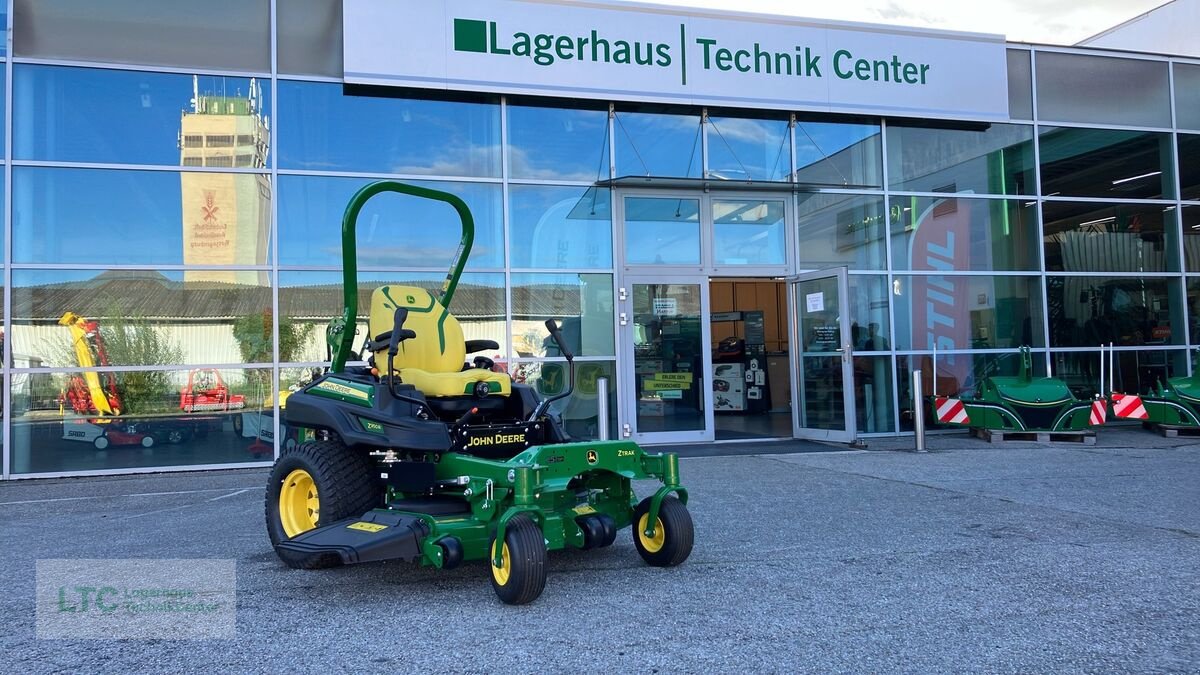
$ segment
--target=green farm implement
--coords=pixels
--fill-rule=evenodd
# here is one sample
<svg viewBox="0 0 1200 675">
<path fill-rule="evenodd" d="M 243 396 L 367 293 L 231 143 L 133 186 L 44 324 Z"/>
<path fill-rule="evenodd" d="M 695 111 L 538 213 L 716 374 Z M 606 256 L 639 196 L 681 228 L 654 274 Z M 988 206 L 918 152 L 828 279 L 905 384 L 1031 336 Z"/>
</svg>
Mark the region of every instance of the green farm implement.
<svg viewBox="0 0 1200 675">
<path fill-rule="evenodd" d="M 1088 400 L 1077 399 L 1063 380 L 1051 377 L 1033 377 L 1030 349 L 1023 346 L 1020 351 L 1021 365 L 1017 376 L 991 376 L 982 380 L 973 396 L 960 398 L 939 396 L 931 397 L 936 418 L 939 424 L 1011 432 L 1041 431 L 1058 432 L 1081 431 L 1097 424 L 1103 424 L 1107 403 L 1104 399 Z"/>
<path fill-rule="evenodd" d="M 547 551 L 569 548 L 586 549 L 611 545 L 622 527 L 630 527 L 636 550 L 647 564 L 667 567 L 685 562 L 693 547 L 693 528 L 676 454 L 651 454 L 629 441 L 572 441 L 550 404 L 569 395 L 574 387 L 573 355 L 554 320 L 546 321 L 547 331 L 565 357 L 571 373 L 568 390 L 544 400 L 529 386 L 514 382 L 486 356 L 466 356 L 500 347 L 492 340 L 465 340 L 459 321 L 448 311 L 473 244 L 474 226 L 468 207 L 455 195 L 390 181 L 369 184 L 352 197 L 342 221 L 344 311 L 325 332 L 332 356 L 330 371 L 288 397 L 285 420 L 289 427 L 307 429 L 312 440 L 282 452 L 270 475 L 265 504 L 268 535 L 279 557 L 290 567 L 310 569 L 396 558 L 448 570 L 466 561 L 486 559 L 494 592 L 507 604 L 525 604 L 540 596 L 547 578 Z M 384 191 L 441 202 L 456 210 L 461 223 L 461 242 L 440 292 L 410 285 L 386 285 L 373 290 L 363 350 L 367 365 L 350 365 L 358 313 L 356 221 L 366 201 Z M 657 478 L 659 487 L 639 502 L 631 481 Z"/>
</svg>

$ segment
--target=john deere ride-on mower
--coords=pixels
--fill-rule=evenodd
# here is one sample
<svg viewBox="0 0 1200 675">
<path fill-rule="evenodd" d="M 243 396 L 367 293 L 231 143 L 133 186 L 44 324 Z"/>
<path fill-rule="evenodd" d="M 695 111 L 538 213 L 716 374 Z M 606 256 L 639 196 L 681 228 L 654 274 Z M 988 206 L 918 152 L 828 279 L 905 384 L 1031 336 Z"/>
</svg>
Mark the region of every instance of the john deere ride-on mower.
<svg viewBox="0 0 1200 675">
<path fill-rule="evenodd" d="M 514 382 L 483 355 L 465 364 L 467 354 L 500 348 L 491 340 L 465 340 L 459 323 L 449 311 L 473 242 L 474 226 L 468 207 L 454 195 L 386 180 L 365 186 L 351 199 L 342 222 L 345 310 L 326 330 L 332 358 L 330 371 L 288 397 L 286 424 L 311 431 L 313 439 L 283 453 L 273 467 L 266 493 L 266 527 L 278 556 L 291 567 L 310 569 L 398 558 L 448 570 L 467 560 L 488 560 L 494 592 L 507 604 L 527 603 L 538 597 L 545 586 L 547 551 L 568 548 L 587 549 L 612 545 L 619 529 L 630 525 L 636 550 L 650 566 L 675 566 L 685 561 L 693 547 L 693 524 L 686 508 L 687 492 L 679 483 L 677 455 L 647 453 L 631 441 L 571 442 L 549 404 L 570 394 L 574 384 L 573 367 L 567 391 L 544 401 L 528 386 Z M 368 366 L 347 366 L 357 326 L 356 220 L 366 201 L 384 191 L 444 202 L 456 210 L 462 225 L 461 243 L 439 295 L 414 286 L 385 285 L 373 291 L 364 350 Z M 638 502 L 630 481 L 655 477 L 663 484 L 650 496 Z M 570 368 L 574 358 L 553 320 L 545 324 Z"/>
</svg>

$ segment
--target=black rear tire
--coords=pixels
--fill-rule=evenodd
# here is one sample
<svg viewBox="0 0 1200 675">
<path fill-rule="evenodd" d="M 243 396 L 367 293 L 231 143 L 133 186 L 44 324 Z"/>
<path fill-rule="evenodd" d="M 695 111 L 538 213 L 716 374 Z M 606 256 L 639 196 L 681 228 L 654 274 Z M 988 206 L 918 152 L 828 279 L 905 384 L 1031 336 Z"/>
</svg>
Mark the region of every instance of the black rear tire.
<svg viewBox="0 0 1200 675">
<path fill-rule="evenodd" d="M 273 546 L 290 538 L 281 516 L 281 508 L 287 508 L 280 500 L 285 481 L 299 471 L 306 473 L 311 479 L 320 509 L 314 514 L 312 523 L 315 527 L 360 515 L 383 503 L 383 493 L 374 475 L 370 461 L 365 455 L 348 449 L 339 439 L 306 442 L 281 455 L 273 467 L 266 491 L 265 514 L 268 535 Z M 337 564 L 336 556 L 309 556 L 297 558 L 293 553 L 286 555 L 277 548 L 277 552 L 285 563 L 294 568 L 313 569 Z M 302 533 L 293 531 L 292 536 Z"/>
<path fill-rule="evenodd" d="M 507 524 L 504 541 L 505 552 L 503 568 L 497 568 L 490 562 L 496 546 L 496 539 L 493 535 L 489 549 L 489 566 L 493 588 L 499 598 L 506 604 L 517 605 L 529 603 L 539 597 L 545 587 L 547 572 L 547 551 L 542 531 L 536 523 L 525 515 L 517 515 Z"/>
<path fill-rule="evenodd" d="M 692 551 L 694 540 L 694 530 L 691 517 L 685 505 L 673 496 L 668 496 L 663 499 L 659 511 L 655 537 L 649 538 L 645 536 L 643 519 L 648 519 L 651 499 L 646 498 L 635 508 L 631 526 L 635 547 L 646 563 L 652 566 L 667 567 L 679 565 L 686 560 Z"/>
</svg>

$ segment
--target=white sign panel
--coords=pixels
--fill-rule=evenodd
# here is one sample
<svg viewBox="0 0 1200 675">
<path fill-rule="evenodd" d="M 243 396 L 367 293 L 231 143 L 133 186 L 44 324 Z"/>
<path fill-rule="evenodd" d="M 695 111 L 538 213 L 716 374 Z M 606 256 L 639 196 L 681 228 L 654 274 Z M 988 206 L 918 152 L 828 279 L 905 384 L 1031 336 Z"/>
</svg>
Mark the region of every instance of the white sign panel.
<svg viewBox="0 0 1200 675">
<path fill-rule="evenodd" d="M 816 293 L 811 293 L 806 295 L 806 299 L 807 311 L 811 313 L 824 311 L 824 299 L 823 292 L 818 292 Z"/>
<path fill-rule="evenodd" d="M 654 315 L 663 316 L 673 316 L 678 314 L 677 307 L 677 298 L 654 298 L 652 302 Z"/>
<path fill-rule="evenodd" d="M 595 1 L 574 3 L 561 0 L 438 0 L 344 0 L 344 80 L 353 83 L 569 97 L 761 108 L 989 118 L 1008 118 L 1006 50 L 1003 36 L 855 24 L 706 10 Z"/>
</svg>

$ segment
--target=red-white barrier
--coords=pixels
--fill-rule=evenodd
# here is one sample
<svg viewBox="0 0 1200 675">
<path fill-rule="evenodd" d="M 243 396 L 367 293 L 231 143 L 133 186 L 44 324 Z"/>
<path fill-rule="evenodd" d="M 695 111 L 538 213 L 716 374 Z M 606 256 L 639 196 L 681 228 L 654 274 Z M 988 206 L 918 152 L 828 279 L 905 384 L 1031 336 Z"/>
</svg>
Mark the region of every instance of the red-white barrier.
<svg viewBox="0 0 1200 675">
<path fill-rule="evenodd" d="M 1089 423 L 1092 427 L 1105 424 L 1107 415 L 1107 401 L 1103 399 L 1099 399 L 1094 401 L 1091 408 Z"/>
<path fill-rule="evenodd" d="M 970 421 L 962 400 L 951 398 L 936 397 L 935 401 L 936 415 L 939 423 L 960 424 L 968 424 Z"/>
<path fill-rule="evenodd" d="M 1114 414 L 1116 418 L 1129 419 L 1149 419 L 1148 413 L 1140 396 L 1132 395 L 1118 394 L 1114 393 L 1111 397 L 1112 398 Z"/>
</svg>

